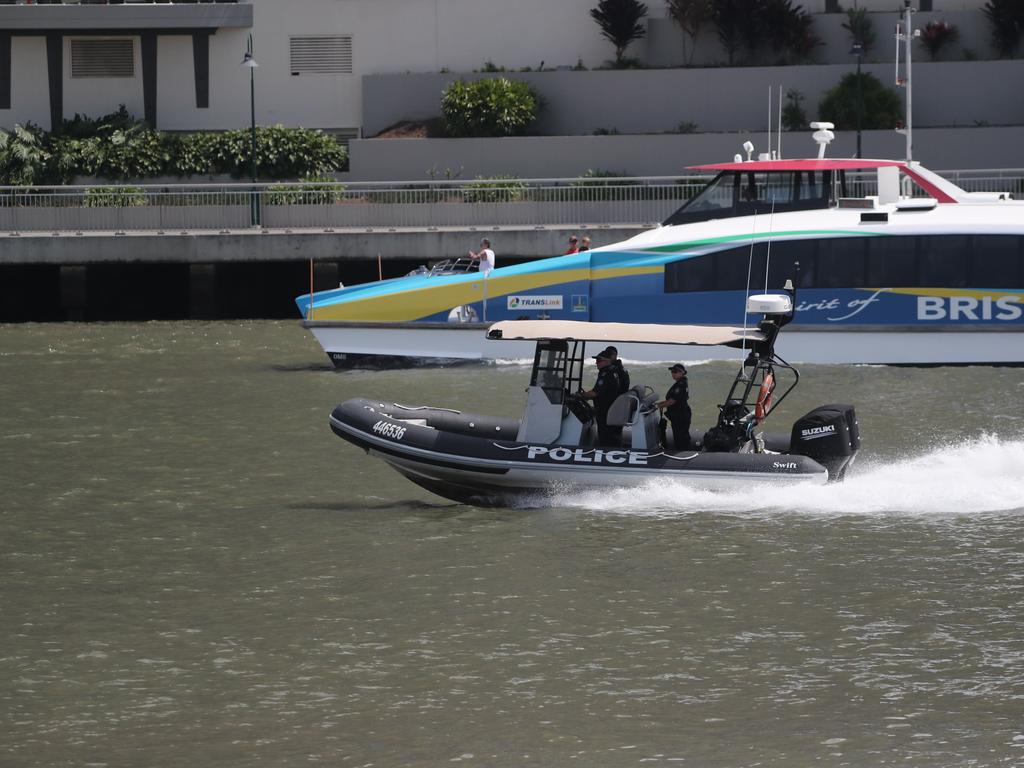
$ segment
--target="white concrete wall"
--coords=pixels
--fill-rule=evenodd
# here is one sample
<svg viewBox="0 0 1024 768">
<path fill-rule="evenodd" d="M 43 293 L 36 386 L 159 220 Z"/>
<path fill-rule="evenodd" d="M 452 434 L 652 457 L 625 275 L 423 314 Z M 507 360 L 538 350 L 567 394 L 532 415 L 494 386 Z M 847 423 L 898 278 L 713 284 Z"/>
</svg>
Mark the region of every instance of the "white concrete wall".
<svg viewBox="0 0 1024 768">
<path fill-rule="evenodd" d="M 71 38 L 65 37 L 63 43 L 63 104 L 65 118 L 72 118 L 76 113 L 96 117 L 116 111 L 120 104 L 124 104 L 129 112 L 140 117 L 144 114 L 143 87 L 140 38 L 136 35 L 133 39 L 134 63 L 134 76 L 129 78 L 118 77 L 72 78 L 71 73 Z M 39 84 L 45 94 L 47 83 L 44 67 Z M 45 124 L 49 124 L 49 113 L 47 105 Z M 129 36 L 107 36 L 111 38 L 122 39 Z"/>
<path fill-rule="evenodd" d="M 638 176 L 676 175 L 693 165 L 731 161 L 746 139 L 753 141 L 756 152 L 767 151 L 767 135 L 762 132 L 639 136 L 579 136 L 467 139 L 369 139 L 352 142 L 351 173 L 342 175 L 342 180 L 377 181 L 426 181 L 432 169 L 436 178 L 445 179 L 447 169 L 463 180 L 507 174 L 524 178 L 575 178 L 591 170 L 613 171 Z M 914 129 L 914 158 L 933 170 L 1024 168 L 1024 129 L 1017 127 L 994 128 Z M 864 131 L 862 139 L 863 157 L 898 159 L 905 157 L 905 138 L 894 131 Z M 783 133 L 782 156 L 795 158 L 815 156 L 816 147 L 807 131 Z M 831 157 L 852 157 L 855 153 L 856 132 L 840 132 L 826 154 Z"/>
<path fill-rule="evenodd" d="M 33 122 L 48 130 L 50 126 L 49 109 L 49 97 L 46 77 L 47 65 L 45 40 L 41 37 L 12 37 L 11 110 L 0 110 L 0 125 L 8 128 L 16 124 L 23 125 L 27 122 Z"/>
<path fill-rule="evenodd" d="M 621 133 L 660 133 L 674 131 L 681 122 L 693 122 L 699 132 L 767 130 L 769 88 L 776 95 L 779 86 L 800 91 L 805 96 L 803 107 L 809 119 L 829 119 L 816 113 L 823 95 L 854 69 L 851 64 L 812 66 L 521 73 L 513 76 L 529 82 L 548 103 L 537 124 L 537 132 L 550 135 L 593 134 L 595 129 L 616 130 Z M 1024 99 L 1020 97 L 1024 73 L 1024 60 L 914 64 L 914 125 L 919 127 L 962 126 L 983 122 L 993 125 L 1024 125 Z M 364 124 L 368 137 L 399 121 L 440 116 L 441 91 L 458 74 L 372 75 L 364 79 Z M 891 88 L 895 71 L 891 64 L 865 64 L 863 68 Z"/>
</svg>

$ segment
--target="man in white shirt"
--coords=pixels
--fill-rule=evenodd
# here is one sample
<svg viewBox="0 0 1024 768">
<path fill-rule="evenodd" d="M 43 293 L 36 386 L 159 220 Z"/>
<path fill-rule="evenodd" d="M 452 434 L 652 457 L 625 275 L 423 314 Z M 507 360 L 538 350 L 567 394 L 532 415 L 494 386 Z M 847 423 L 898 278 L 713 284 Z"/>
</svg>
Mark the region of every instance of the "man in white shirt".
<svg viewBox="0 0 1024 768">
<path fill-rule="evenodd" d="M 479 271 L 486 277 L 495 267 L 495 254 L 491 247 L 490 239 L 482 238 L 480 245 L 480 250 L 477 252 L 469 251 L 470 258 L 479 261 Z"/>
</svg>

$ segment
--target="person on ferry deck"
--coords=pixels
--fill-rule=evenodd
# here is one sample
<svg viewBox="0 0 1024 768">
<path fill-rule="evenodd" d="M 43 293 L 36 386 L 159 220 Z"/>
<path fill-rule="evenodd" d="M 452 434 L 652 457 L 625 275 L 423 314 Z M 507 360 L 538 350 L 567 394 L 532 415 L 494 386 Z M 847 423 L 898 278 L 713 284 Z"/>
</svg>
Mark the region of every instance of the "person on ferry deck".
<svg viewBox="0 0 1024 768">
<path fill-rule="evenodd" d="M 480 243 L 480 250 L 477 252 L 469 251 L 470 258 L 479 262 L 479 272 L 486 277 L 495 267 L 495 254 L 491 247 L 489 239 L 483 238 Z"/>
<path fill-rule="evenodd" d="M 657 403 L 657 407 L 665 410 L 666 415 L 672 426 L 673 439 L 676 451 L 691 450 L 690 433 L 692 414 L 688 401 L 688 392 L 687 371 L 683 365 L 677 363 L 669 368 L 674 382 L 668 391 L 665 398 Z"/>
<path fill-rule="evenodd" d="M 578 245 L 578 240 L 576 235 L 570 235 L 568 242 L 568 249 L 566 250 L 564 255 L 576 254 L 579 250 Z"/>
<path fill-rule="evenodd" d="M 581 396 L 595 401 L 594 409 L 598 432 L 598 440 L 601 445 L 619 445 L 621 438 L 622 426 L 607 426 L 607 414 L 612 404 L 622 391 L 617 370 L 612 364 L 612 357 L 605 349 L 594 357 L 598 371 L 598 375 L 593 389 L 581 392 Z"/>
<path fill-rule="evenodd" d="M 591 241 L 589 236 L 584 236 L 580 242 L 579 251 L 582 252 L 589 251 L 591 246 Z"/>
</svg>

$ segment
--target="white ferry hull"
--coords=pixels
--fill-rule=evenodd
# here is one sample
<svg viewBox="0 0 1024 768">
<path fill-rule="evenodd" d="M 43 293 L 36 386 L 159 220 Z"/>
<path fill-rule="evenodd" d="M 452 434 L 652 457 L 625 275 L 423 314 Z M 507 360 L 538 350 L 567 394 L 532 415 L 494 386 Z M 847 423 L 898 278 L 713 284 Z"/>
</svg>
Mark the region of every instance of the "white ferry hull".
<svg viewBox="0 0 1024 768">
<path fill-rule="evenodd" d="M 792 363 L 829 364 L 962 365 L 1024 365 L 1024 329 L 958 328 L 926 329 L 886 328 L 832 329 L 810 330 L 791 325 L 777 346 L 778 355 Z M 341 369 L 369 361 L 386 364 L 388 360 L 458 361 L 532 359 L 535 345 L 528 341 L 490 341 L 485 339 L 485 324 L 401 323 L 349 323 L 306 321 L 302 324 L 310 330 L 334 364 Z M 620 357 L 631 362 L 690 362 L 704 360 L 736 360 L 743 353 L 723 347 L 622 344 L 619 348 Z"/>
</svg>

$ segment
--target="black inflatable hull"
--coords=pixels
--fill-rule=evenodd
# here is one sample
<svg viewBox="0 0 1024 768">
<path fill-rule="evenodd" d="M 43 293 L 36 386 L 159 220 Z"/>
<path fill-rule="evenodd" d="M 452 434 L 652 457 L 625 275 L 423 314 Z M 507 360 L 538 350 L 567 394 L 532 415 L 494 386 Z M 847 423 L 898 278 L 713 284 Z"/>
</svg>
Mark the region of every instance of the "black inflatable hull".
<svg viewBox="0 0 1024 768">
<path fill-rule="evenodd" d="M 751 483 L 796 484 L 825 484 L 830 477 L 824 466 L 807 456 L 771 453 L 644 452 L 626 448 L 594 447 L 580 448 L 530 444 L 516 441 L 517 421 L 440 409 L 411 407 L 358 398 L 339 404 L 330 415 L 331 428 L 338 436 L 380 458 L 411 481 L 445 498 L 482 505 L 505 506 L 541 500 L 548 494 L 572 488 L 594 488 L 639 485 L 658 479 L 684 482 L 703 489 L 718 490 L 751 487 Z"/>
</svg>

